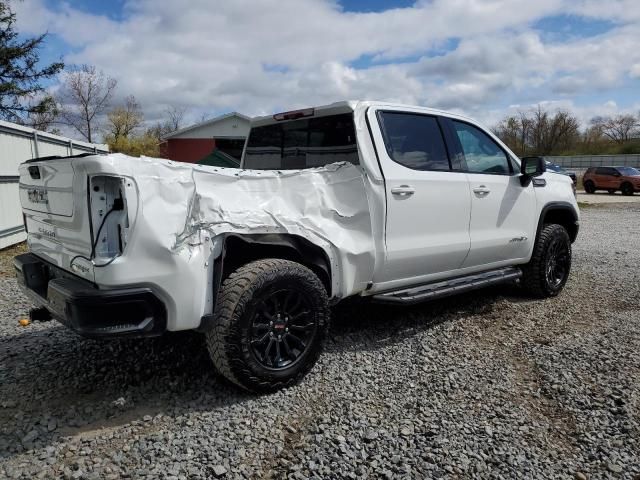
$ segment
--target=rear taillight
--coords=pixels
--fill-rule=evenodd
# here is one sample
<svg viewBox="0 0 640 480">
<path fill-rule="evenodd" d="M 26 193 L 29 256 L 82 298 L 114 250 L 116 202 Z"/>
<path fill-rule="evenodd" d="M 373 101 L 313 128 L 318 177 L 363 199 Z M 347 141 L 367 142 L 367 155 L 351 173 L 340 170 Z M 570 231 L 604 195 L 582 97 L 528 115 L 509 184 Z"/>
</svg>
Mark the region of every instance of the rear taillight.
<svg viewBox="0 0 640 480">
<path fill-rule="evenodd" d="M 124 193 L 126 183 L 123 178 L 112 176 L 91 176 L 90 181 L 90 214 L 92 235 L 91 260 L 95 258 L 108 258 L 112 259 L 122 254 L 126 245 L 126 238 L 129 225 L 126 197 Z"/>
</svg>

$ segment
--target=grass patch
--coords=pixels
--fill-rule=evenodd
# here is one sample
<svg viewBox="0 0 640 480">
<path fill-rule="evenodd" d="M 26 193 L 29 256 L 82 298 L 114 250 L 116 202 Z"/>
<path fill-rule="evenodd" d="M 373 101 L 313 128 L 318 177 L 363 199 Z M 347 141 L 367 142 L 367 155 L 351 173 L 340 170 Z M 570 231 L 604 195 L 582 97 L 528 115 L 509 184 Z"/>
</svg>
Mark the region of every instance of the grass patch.
<svg viewBox="0 0 640 480">
<path fill-rule="evenodd" d="M 20 243 L 0 250 L 0 277 L 6 277 L 11 276 L 12 278 L 15 274 L 13 263 L 13 258 L 17 255 L 27 252 L 28 248 L 26 242 L 22 242 Z"/>
</svg>

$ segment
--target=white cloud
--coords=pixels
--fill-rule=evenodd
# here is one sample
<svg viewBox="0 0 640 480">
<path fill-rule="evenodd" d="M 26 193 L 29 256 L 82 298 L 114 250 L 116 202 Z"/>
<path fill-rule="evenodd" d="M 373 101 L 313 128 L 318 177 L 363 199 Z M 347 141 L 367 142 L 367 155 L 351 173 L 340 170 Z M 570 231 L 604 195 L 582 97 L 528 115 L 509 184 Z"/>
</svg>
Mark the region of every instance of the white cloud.
<svg viewBox="0 0 640 480">
<path fill-rule="evenodd" d="M 349 98 L 379 99 L 438 106 L 488 118 L 508 103 L 533 103 L 556 96 L 569 99 L 577 93 L 608 90 L 640 76 L 640 2 L 628 0 L 602 2 L 595 0 L 420 0 L 412 7 L 376 13 L 345 12 L 335 0 L 264 0 L 159 2 L 151 0 L 128 0 L 123 21 L 84 13 L 65 4 L 52 11 L 40 0 L 15 2 L 20 31 L 38 33 L 46 30 L 61 37 L 74 51 L 66 56 L 67 63 L 91 63 L 119 80 L 119 96 L 136 95 L 149 119 L 157 118 L 168 105 L 184 105 L 192 110 L 194 119 L 202 112 L 217 113 L 235 109 L 252 115 Z M 530 26 L 537 19 L 562 13 L 614 21 L 617 27 L 598 37 L 573 39 L 564 43 L 545 42 Z M 457 49 L 433 58 L 426 54 L 450 39 L 459 39 Z M 348 65 L 365 55 L 385 64 L 356 69 Z"/>
</svg>

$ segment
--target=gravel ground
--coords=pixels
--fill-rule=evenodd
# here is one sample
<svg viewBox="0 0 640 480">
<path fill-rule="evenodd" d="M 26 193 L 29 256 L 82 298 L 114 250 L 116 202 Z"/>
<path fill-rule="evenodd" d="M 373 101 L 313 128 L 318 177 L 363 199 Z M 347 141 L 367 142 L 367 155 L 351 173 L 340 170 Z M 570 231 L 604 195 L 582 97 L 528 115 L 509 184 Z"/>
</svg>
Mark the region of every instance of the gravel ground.
<svg viewBox="0 0 640 480">
<path fill-rule="evenodd" d="M 596 205 L 600 204 L 619 203 L 635 203 L 636 205 L 640 205 L 640 194 L 636 194 L 629 196 L 625 196 L 618 192 L 611 194 L 599 191 L 592 194 L 587 194 L 581 191 L 578 191 L 577 198 L 578 202 L 582 204 L 592 204 Z"/>
<path fill-rule="evenodd" d="M 574 268 L 566 290 L 559 298 L 534 302 L 520 295 L 516 288 L 498 288 L 410 308 L 382 308 L 355 302 L 337 309 L 330 342 L 319 364 L 301 385 L 266 397 L 242 393 L 214 375 L 200 335 L 176 334 L 153 340 L 99 342 L 82 339 L 54 322 L 18 326 L 18 318 L 30 308 L 4 267 L 0 267 L 0 478 L 266 478 L 640 478 L 640 237 L 638 233 L 639 204 L 584 208 L 581 233 L 574 247 Z"/>
</svg>

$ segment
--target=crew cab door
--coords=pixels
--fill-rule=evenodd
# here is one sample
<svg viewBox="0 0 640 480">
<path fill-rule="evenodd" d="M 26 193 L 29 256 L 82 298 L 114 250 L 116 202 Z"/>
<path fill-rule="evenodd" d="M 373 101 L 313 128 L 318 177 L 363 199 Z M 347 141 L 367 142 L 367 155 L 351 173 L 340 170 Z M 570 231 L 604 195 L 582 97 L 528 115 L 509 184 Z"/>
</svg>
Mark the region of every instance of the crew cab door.
<svg viewBox="0 0 640 480">
<path fill-rule="evenodd" d="M 442 121 L 445 126 L 450 150 L 462 162 L 468 178 L 471 198 L 470 251 L 461 267 L 466 268 L 503 263 L 507 264 L 527 257 L 534 242 L 537 225 L 535 191 L 532 181 L 526 186 L 521 186 L 520 177 L 508 154 L 491 136 L 475 125 L 457 120 L 445 118 Z"/>
<path fill-rule="evenodd" d="M 370 108 L 367 114 L 385 181 L 385 189 L 387 206 L 385 235 L 386 259 L 384 266 L 376 271 L 374 283 L 378 284 L 406 279 L 406 283 L 417 283 L 428 275 L 457 270 L 461 265 L 470 249 L 469 224 L 471 203 L 468 181 L 464 173 L 452 170 L 439 121 L 436 116 L 407 111 L 387 111 Z"/>
</svg>

